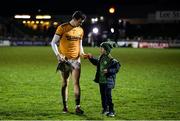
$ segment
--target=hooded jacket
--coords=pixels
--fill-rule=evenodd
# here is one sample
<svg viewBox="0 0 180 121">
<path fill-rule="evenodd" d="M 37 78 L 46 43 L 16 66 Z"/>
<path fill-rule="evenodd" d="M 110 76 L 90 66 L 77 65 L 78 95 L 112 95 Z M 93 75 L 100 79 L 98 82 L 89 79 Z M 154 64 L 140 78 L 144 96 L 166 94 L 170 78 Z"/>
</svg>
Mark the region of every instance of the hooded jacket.
<svg viewBox="0 0 180 121">
<path fill-rule="evenodd" d="M 121 65 L 116 59 L 112 58 L 111 58 L 109 63 L 108 64 L 107 69 L 107 73 L 105 75 L 106 81 L 104 82 L 103 83 L 107 83 L 109 89 L 110 88 L 114 88 L 115 86 L 116 74 L 119 72 Z M 102 55 L 98 58 L 94 58 L 96 57 L 89 58 L 89 60 L 93 65 L 97 66 L 96 71 L 96 73 L 94 81 L 97 83 L 102 83 L 101 81 L 100 80 L 100 66 L 101 62 L 100 64 L 101 61 L 100 61 L 103 55 Z"/>
</svg>

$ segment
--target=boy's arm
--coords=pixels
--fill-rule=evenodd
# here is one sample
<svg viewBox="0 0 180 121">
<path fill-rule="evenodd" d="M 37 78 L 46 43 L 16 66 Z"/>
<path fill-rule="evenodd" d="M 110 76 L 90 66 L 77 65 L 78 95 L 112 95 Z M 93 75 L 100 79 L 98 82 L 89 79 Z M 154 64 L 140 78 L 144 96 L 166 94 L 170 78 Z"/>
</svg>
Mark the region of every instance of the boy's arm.
<svg viewBox="0 0 180 121">
<path fill-rule="evenodd" d="M 98 59 L 92 56 L 88 58 L 91 63 L 96 66 L 97 66 L 98 62 Z"/>
</svg>

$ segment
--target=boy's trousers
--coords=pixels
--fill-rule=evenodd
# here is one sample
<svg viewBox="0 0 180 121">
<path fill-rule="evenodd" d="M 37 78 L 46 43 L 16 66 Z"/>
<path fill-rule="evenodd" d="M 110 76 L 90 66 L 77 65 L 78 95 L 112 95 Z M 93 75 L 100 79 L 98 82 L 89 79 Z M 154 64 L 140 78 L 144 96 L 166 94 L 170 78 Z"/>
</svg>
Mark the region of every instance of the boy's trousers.
<svg viewBox="0 0 180 121">
<path fill-rule="evenodd" d="M 112 101 L 112 88 L 108 88 L 107 84 L 105 83 L 99 83 L 100 92 L 101 96 L 101 101 L 103 110 L 108 110 L 110 111 L 108 112 L 113 112 L 114 110 L 114 105 Z M 108 108 L 109 106 L 109 109 Z"/>
</svg>

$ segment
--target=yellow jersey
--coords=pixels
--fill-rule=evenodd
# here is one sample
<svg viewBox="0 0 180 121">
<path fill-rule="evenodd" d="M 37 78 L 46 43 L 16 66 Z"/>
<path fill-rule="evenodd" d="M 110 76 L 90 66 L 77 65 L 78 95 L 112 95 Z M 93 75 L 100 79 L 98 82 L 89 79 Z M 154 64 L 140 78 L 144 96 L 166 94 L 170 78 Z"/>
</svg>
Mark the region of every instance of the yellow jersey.
<svg viewBox="0 0 180 121">
<path fill-rule="evenodd" d="M 80 40 L 82 40 L 84 33 L 83 29 L 79 26 L 78 27 L 74 27 L 69 23 L 66 23 L 59 25 L 56 30 L 56 34 L 60 36 L 59 47 L 59 52 L 65 56 L 66 58 L 71 59 L 77 59 L 80 55 Z"/>
</svg>

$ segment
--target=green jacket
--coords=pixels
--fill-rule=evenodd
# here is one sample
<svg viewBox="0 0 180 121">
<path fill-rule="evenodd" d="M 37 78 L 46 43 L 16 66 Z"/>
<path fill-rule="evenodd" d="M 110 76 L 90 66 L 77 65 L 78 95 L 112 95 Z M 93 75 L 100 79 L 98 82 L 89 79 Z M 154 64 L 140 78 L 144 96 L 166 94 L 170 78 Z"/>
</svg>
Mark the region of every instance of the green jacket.
<svg viewBox="0 0 180 121">
<path fill-rule="evenodd" d="M 99 83 L 107 83 L 107 80 L 106 76 L 103 71 L 105 69 L 107 69 L 111 59 L 108 55 L 102 54 L 104 55 L 101 55 L 99 60 L 100 64 L 99 62 L 100 66 L 99 64 L 100 69 L 99 72 L 100 70 L 99 77 Z"/>
<path fill-rule="evenodd" d="M 113 58 L 109 56 L 105 55 L 102 55 L 98 58 L 93 58 L 95 57 L 89 58 L 89 59 L 92 64 L 96 66 L 97 66 L 96 73 L 94 81 L 97 83 L 107 83 L 108 88 L 114 88 L 115 86 L 116 75 L 119 71 L 121 66 L 120 62 Z M 105 75 L 103 71 L 105 69 L 106 69 L 107 69 L 107 73 Z"/>
</svg>

